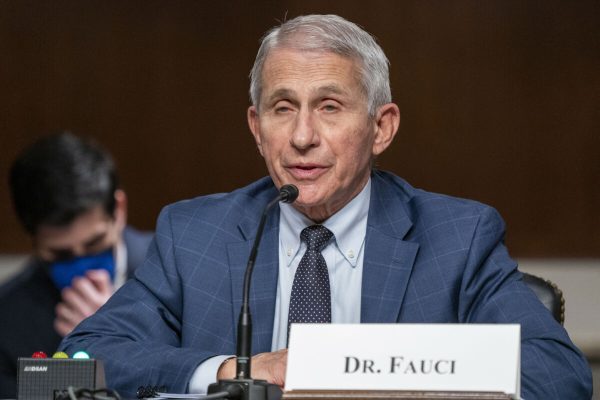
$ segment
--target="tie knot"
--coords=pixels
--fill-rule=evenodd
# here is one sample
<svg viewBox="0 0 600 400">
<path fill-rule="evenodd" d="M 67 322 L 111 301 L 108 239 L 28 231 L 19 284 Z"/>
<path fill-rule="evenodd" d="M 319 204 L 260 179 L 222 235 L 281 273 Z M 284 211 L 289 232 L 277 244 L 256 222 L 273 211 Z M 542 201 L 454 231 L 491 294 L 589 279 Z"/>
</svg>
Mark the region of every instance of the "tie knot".
<svg viewBox="0 0 600 400">
<path fill-rule="evenodd" d="M 308 250 L 314 250 L 320 252 L 325 246 L 333 236 L 333 234 L 330 230 L 325 227 L 321 225 L 313 225 L 303 229 L 301 233 L 301 238 L 307 245 Z"/>
</svg>

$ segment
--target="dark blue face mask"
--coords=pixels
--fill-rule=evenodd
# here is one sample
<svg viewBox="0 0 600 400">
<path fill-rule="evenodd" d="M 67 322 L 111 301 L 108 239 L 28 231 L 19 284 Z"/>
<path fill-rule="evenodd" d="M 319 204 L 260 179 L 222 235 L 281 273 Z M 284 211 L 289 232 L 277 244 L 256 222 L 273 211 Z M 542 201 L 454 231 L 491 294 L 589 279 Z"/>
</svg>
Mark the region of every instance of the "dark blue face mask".
<svg viewBox="0 0 600 400">
<path fill-rule="evenodd" d="M 115 264 L 112 247 L 109 249 L 97 254 L 78 257 L 62 261 L 57 261 L 50 264 L 50 275 L 56 287 L 61 290 L 67 287 L 71 286 L 72 280 L 76 277 L 85 276 L 86 272 L 90 270 L 101 269 L 107 270 L 112 281 L 114 280 L 115 270 Z"/>
</svg>

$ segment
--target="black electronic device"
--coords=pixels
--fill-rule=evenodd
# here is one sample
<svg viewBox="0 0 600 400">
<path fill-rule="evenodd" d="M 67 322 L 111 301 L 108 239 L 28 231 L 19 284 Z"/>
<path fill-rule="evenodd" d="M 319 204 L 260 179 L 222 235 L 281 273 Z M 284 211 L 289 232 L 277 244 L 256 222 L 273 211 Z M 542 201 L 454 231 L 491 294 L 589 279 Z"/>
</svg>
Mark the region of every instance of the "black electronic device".
<svg viewBox="0 0 600 400">
<path fill-rule="evenodd" d="M 243 299 L 238 323 L 236 365 L 236 375 L 234 379 L 220 381 L 209 385 L 208 393 L 229 392 L 228 399 L 245 400 L 273 400 L 281 398 L 282 393 L 278 386 L 270 384 L 263 380 L 255 380 L 251 378 L 251 359 L 252 325 L 249 304 L 249 298 L 251 277 L 268 212 L 272 206 L 280 202 L 292 203 L 297 199 L 299 192 L 296 186 L 290 184 L 281 186 L 278 196 L 266 205 L 263 211 L 248 261 L 244 279 L 243 294 Z"/>
<path fill-rule="evenodd" d="M 59 397 L 67 391 L 69 386 L 94 390 L 105 388 L 105 378 L 103 365 L 100 360 L 90 359 L 33 358 L 18 358 L 17 400 L 53 400 Z"/>
</svg>

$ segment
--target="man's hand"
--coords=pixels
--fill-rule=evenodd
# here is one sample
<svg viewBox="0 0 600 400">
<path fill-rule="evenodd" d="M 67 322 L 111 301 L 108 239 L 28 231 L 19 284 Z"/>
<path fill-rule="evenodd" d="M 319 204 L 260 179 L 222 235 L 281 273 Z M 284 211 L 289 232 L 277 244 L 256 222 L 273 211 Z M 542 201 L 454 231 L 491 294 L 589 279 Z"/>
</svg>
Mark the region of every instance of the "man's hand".
<svg viewBox="0 0 600 400">
<path fill-rule="evenodd" d="M 85 277 L 79 277 L 74 279 L 71 287 L 66 288 L 61 292 L 62 300 L 55 308 L 56 316 L 54 323 L 55 330 L 62 336 L 64 336 L 71 332 L 82 320 L 95 313 L 109 298 L 113 293 L 113 287 L 108 272 L 104 270 L 91 270 L 87 272 Z"/>
<path fill-rule="evenodd" d="M 260 353 L 252 357 L 251 376 L 254 379 L 258 379 L 265 380 L 270 383 L 283 387 L 285 382 L 285 377 L 287 362 L 287 349 L 283 349 L 275 352 Z M 217 375 L 217 379 L 231 379 L 235 377 L 236 369 L 235 357 L 224 361 L 219 368 Z"/>
</svg>

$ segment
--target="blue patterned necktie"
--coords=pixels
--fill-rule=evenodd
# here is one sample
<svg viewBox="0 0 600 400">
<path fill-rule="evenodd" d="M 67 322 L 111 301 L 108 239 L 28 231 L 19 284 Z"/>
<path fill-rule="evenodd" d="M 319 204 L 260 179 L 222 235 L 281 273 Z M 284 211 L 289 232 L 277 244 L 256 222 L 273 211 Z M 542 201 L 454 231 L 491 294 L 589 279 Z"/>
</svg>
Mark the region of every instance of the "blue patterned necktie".
<svg viewBox="0 0 600 400">
<path fill-rule="evenodd" d="M 313 225 L 304 229 L 301 233 L 301 238 L 307 245 L 307 249 L 300 262 L 295 274 L 291 294 L 288 321 L 288 334 L 291 323 L 331 323 L 331 298 L 329 278 L 326 262 L 322 255 L 321 251 L 327 244 L 333 236 L 332 232 L 322 225 Z"/>
</svg>

